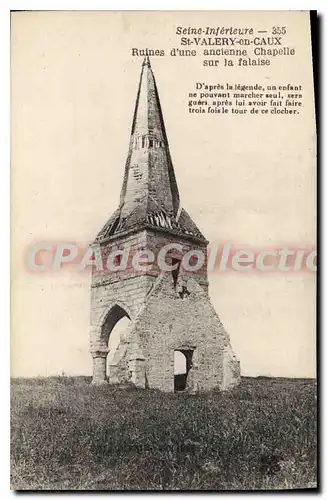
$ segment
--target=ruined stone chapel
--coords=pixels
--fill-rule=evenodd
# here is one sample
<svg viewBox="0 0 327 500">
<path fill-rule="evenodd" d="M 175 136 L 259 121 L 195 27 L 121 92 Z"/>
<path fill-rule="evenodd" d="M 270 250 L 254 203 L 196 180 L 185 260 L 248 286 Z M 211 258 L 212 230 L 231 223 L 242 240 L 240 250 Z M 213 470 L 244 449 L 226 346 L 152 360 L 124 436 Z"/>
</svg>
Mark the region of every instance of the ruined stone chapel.
<svg viewBox="0 0 327 500">
<path fill-rule="evenodd" d="M 207 241 L 186 211 L 181 207 L 178 188 L 169 149 L 156 83 L 149 59 L 145 58 L 142 67 L 135 108 L 119 206 L 93 242 L 105 256 L 115 252 L 115 270 L 93 270 L 91 290 L 91 317 L 90 350 L 93 360 L 93 384 L 133 384 L 138 387 L 159 389 L 168 392 L 180 391 L 195 392 L 213 389 L 228 390 L 240 382 L 240 365 L 232 349 L 229 336 L 221 322 L 209 298 L 207 270 Z M 133 266 L 131 259 L 136 252 L 143 252 L 146 259 L 150 250 L 155 256 L 167 244 L 169 249 L 165 258 L 166 271 L 156 265 Z M 129 324 L 107 361 L 110 336 L 115 326 L 122 318 L 129 318 Z M 195 258 L 194 270 L 185 269 L 181 264 L 183 256 L 191 251 L 205 255 L 203 264 L 199 269 Z M 174 375 L 174 361 L 177 353 L 185 358 L 185 373 Z M 122 250 L 128 245 L 131 258 L 125 267 L 121 267 Z"/>
</svg>

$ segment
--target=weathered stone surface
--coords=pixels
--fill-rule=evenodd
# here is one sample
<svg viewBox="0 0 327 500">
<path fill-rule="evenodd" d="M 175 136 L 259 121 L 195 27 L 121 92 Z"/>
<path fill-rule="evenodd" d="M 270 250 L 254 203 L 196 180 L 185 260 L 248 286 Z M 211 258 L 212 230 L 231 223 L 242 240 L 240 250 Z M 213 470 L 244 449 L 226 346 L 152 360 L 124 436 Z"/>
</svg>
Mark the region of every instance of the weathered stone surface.
<svg viewBox="0 0 327 500">
<path fill-rule="evenodd" d="M 240 382 L 240 365 L 233 352 L 228 334 L 221 323 L 210 301 L 208 290 L 206 247 L 208 243 L 186 212 L 179 207 L 179 196 L 170 156 L 157 90 L 150 65 L 147 60 L 143 67 L 134 117 L 130 147 L 126 167 L 120 206 L 97 237 L 103 255 L 107 256 L 116 251 L 129 247 L 129 257 L 126 269 L 95 271 L 92 276 L 90 349 L 93 359 L 93 383 L 97 385 L 105 383 L 133 385 L 137 387 L 148 387 L 170 392 L 175 391 L 174 362 L 175 350 L 182 352 L 186 359 L 185 390 L 189 392 L 205 391 L 216 388 L 226 391 Z M 157 264 L 158 253 L 166 244 L 182 245 L 182 250 L 173 249 L 167 254 L 166 263 L 178 262 L 190 250 L 201 251 L 205 256 L 203 265 L 197 270 L 187 270 L 181 265 L 178 272 L 162 271 Z M 126 315 L 131 321 L 130 326 L 121 338 L 114 354 L 111 358 L 107 378 L 106 363 L 109 337 L 116 323 Z M 151 250 L 155 256 L 155 264 L 150 268 L 135 269 L 131 260 L 136 252 Z"/>
</svg>

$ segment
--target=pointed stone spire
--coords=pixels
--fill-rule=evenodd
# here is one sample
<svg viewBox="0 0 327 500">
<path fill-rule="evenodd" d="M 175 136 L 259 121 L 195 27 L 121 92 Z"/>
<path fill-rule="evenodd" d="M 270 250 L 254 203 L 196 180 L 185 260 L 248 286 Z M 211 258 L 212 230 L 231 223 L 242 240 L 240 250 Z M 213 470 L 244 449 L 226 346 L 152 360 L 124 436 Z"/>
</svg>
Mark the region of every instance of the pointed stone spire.
<svg viewBox="0 0 327 500">
<path fill-rule="evenodd" d="M 129 147 L 120 199 L 120 206 L 97 237 L 97 242 L 119 232 L 146 225 L 153 225 L 204 238 L 184 210 L 180 210 L 179 194 L 171 158 L 155 79 L 148 55 L 143 60 L 134 113 Z M 183 220 L 185 227 L 180 226 Z"/>
<path fill-rule="evenodd" d="M 129 151 L 125 169 L 125 173 L 121 196 L 122 216 L 126 215 L 134 209 L 149 211 L 155 210 L 163 210 L 171 215 L 176 215 L 179 207 L 179 194 L 170 155 L 158 93 L 149 58 L 147 55 L 143 62 L 132 127 Z"/>
</svg>

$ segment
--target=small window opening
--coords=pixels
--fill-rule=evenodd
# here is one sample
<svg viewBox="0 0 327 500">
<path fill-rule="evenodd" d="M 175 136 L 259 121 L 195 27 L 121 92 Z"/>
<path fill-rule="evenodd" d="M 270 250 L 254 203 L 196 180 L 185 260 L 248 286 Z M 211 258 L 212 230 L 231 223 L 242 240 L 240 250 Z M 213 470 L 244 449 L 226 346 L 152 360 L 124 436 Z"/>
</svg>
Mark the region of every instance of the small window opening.
<svg viewBox="0 0 327 500">
<path fill-rule="evenodd" d="M 173 269 L 172 272 L 174 287 L 175 289 L 177 285 L 177 282 L 179 274 L 181 262 L 181 259 L 173 258 L 172 259 L 172 266 L 176 266 L 177 263 L 177 265 L 176 269 Z"/>
<path fill-rule="evenodd" d="M 120 266 L 122 258 L 122 256 L 123 255 L 119 254 L 115 256 L 114 259 L 113 264 L 114 262 L 114 266 L 118 266 L 116 267 Z"/>
<path fill-rule="evenodd" d="M 183 349 L 179 350 L 174 350 L 174 392 L 180 392 L 185 390 L 187 386 L 187 381 L 189 373 L 192 367 L 193 350 L 186 350 Z"/>
<path fill-rule="evenodd" d="M 189 264 L 189 265 L 193 267 L 194 266 L 197 264 L 199 259 L 197 255 L 193 255 L 190 257 Z"/>
</svg>

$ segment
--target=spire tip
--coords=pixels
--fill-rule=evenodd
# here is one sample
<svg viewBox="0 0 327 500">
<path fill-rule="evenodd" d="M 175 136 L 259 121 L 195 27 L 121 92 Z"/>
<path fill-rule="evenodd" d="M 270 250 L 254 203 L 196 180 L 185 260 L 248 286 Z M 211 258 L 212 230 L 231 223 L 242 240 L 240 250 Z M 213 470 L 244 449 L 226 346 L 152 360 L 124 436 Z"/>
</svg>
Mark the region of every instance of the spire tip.
<svg viewBox="0 0 327 500">
<path fill-rule="evenodd" d="M 144 57 L 144 60 L 142 65 L 144 66 L 148 66 L 150 68 L 151 66 L 149 57 L 148 55 Z"/>
</svg>

